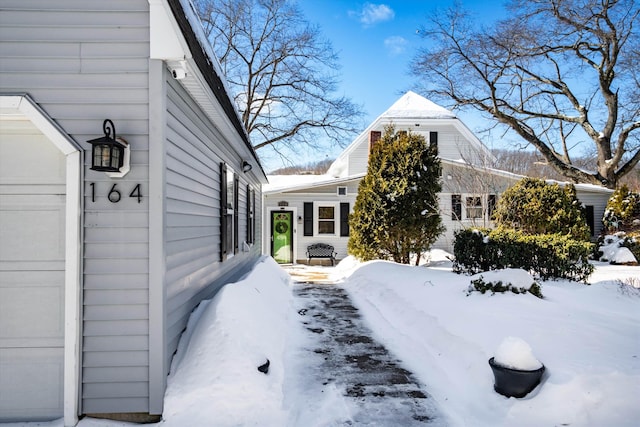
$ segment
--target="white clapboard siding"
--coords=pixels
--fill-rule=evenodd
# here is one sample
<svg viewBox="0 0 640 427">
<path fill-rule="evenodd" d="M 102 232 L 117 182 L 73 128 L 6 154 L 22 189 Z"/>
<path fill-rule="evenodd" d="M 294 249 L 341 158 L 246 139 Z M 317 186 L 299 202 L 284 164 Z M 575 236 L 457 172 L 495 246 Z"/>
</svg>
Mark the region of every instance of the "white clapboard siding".
<svg viewBox="0 0 640 427">
<path fill-rule="evenodd" d="M 353 212 L 359 180 L 356 179 L 347 183 L 340 183 L 339 186 L 347 186 L 347 196 L 337 196 L 337 184 L 306 188 L 299 191 L 290 191 L 283 193 L 267 194 L 265 197 L 265 207 L 277 207 L 279 202 L 287 202 L 288 206 L 284 210 L 296 210 L 298 216 L 304 215 L 304 203 L 316 201 L 342 203 L 347 201 L 350 205 L 350 212 Z M 299 261 L 306 261 L 306 249 L 308 245 L 316 243 L 326 243 L 332 245 L 337 253 L 337 259 L 342 259 L 348 256 L 347 249 L 348 237 L 341 237 L 339 234 L 339 223 L 337 223 L 336 230 L 336 235 L 308 236 L 304 236 L 303 229 L 303 224 L 294 219 L 294 226 L 296 230 L 294 238 L 295 242 L 294 246 L 295 250 L 294 256 L 294 260 Z M 270 236 L 270 214 L 265 211 L 266 227 L 265 232 L 267 236 Z M 314 222 L 317 221 L 314 211 Z"/>
<path fill-rule="evenodd" d="M 82 366 L 83 398 L 81 408 L 83 413 L 128 412 L 146 412 L 148 408 L 148 357 L 139 357 L 140 352 L 147 352 L 147 327 L 140 326 L 148 321 L 148 301 L 141 301 L 140 292 L 148 292 L 148 105 L 149 5 L 147 0 L 120 0 L 101 2 L 79 0 L 37 1 L 3 0 L 0 30 L 0 77 L 3 92 L 26 93 L 77 142 L 89 148 L 85 141 L 102 136 L 102 120 L 109 118 L 114 122 L 117 135 L 126 139 L 132 146 L 131 172 L 124 178 L 112 181 L 104 174 L 89 170 L 90 156 L 85 156 L 84 216 L 84 269 L 83 286 L 86 291 L 83 313 L 88 317 L 83 329 L 83 361 L 93 361 Z M 105 197 L 115 182 L 122 195 L 121 202 L 111 203 Z M 127 196 L 136 184 L 141 184 L 142 204 Z M 113 397 L 135 396 L 122 407 Z M 102 354 L 103 367 L 88 355 Z M 91 182 L 96 190 L 95 203 L 89 195 Z M 100 298 L 98 292 L 106 292 L 109 298 Z M 119 364 L 108 364 L 108 360 L 118 360 Z"/>
<path fill-rule="evenodd" d="M 241 244 L 246 238 L 247 183 L 256 189 L 256 230 L 261 230 L 261 172 L 244 174 L 241 170 L 242 159 L 253 161 L 240 136 L 229 137 L 226 112 L 213 101 L 216 118 L 212 122 L 210 106 L 206 114 L 179 81 L 172 79 L 161 60 L 150 59 L 149 0 L 111 0 L 107 2 L 76 0 L 3 0 L 0 24 L 0 78 L 2 93 L 26 93 L 74 140 L 85 148 L 82 194 L 83 217 L 82 280 L 83 295 L 82 356 L 81 414 L 159 413 L 168 368 L 191 310 L 205 297 L 211 297 L 220 286 L 239 277 L 262 254 L 260 231 L 251 247 Z M 124 138 L 131 147 L 131 170 L 124 178 L 114 179 L 90 169 L 90 146 L 86 141 L 102 136 L 103 120 L 112 119 L 118 137 Z M 220 162 L 226 162 L 239 176 L 239 253 L 220 263 Z M 64 180 L 32 189 L 42 195 L 64 195 Z M 150 213 L 150 151 L 152 150 L 153 189 L 154 203 L 162 208 Z M 10 182 L 4 193 L 14 195 L 22 191 Z M 149 133 L 161 136 L 149 142 Z M 150 325 L 149 312 L 155 321 Z M 9 175 L 19 177 L 21 171 Z"/>
<path fill-rule="evenodd" d="M 191 311 L 202 299 L 212 296 L 222 285 L 238 276 L 238 267 L 249 258 L 256 258 L 260 253 L 260 243 L 255 244 L 250 252 L 242 252 L 242 241 L 246 239 L 246 189 L 249 179 L 240 169 L 240 162 L 233 146 L 241 141 L 227 141 L 185 90 L 173 78 L 167 78 L 167 98 L 165 216 L 165 299 L 166 366 L 170 366 L 170 359 L 176 348 Z M 239 252 L 224 262 L 220 262 L 220 162 L 226 162 L 239 176 Z M 256 202 L 261 198 L 258 182 L 251 182 L 256 190 Z"/>
<path fill-rule="evenodd" d="M 578 188 L 576 194 L 578 198 L 583 206 L 593 206 L 594 234 L 594 238 L 600 235 L 603 231 L 603 225 L 602 221 L 608 200 L 609 199 L 596 192 L 590 192 L 580 188 Z"/>
</svg>

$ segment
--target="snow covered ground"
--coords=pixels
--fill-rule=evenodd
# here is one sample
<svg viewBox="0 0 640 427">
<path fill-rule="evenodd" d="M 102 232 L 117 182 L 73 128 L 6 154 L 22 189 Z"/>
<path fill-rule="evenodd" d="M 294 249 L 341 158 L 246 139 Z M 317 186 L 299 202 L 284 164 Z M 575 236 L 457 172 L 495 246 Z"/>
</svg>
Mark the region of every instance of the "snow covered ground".
<svg viewBox="0 0 640 427">
<path fill-rule="evenodd" d="M 470 277 L 451 273 L 451 264 L 442 252 L 433 252 L 430 265 L 415 267 L 380 261 L 358 263 L 349 257 L 334 268 L 322 268 L 348 292 L 377 337 L 418 377 L 452 426 L 636 426 L 640 417 L 640 294 L 640 278 L 640 267 L 614 266 L 598 262 L 589 286 L 565 281 L 542 281 L 543 300 L 530 295 L 467 293 Z M 246 279 L 224 288 L 213 300 L 203 303 L 194 313 L 173 365 L 165 398 L 164 420 L 157 426 L 286 426 L 290 409 L 307 403 L 299 401 L 301 381 L 287 381 L 288 358 L 301 342 L 290 277 L 270 258 L 265 258 Z M 507 398 L 493 392 L 493 378 L 488 360 L 508 336 L 527 342 L 536 358 L 547 367 L 540 386 L 523 399 Z M 328 397 L 321 411 L 316 408 L 315 426 L 335 425 L 333 411 L 345 411 L 339 392 Z M 79 427 L 122 427 L 130 424 L 83 418 Z M 49 423 L 16 424 L 12 426 L 62 426 L 61 420 Z M 256 370 L 268 358 L 271 364 L 267 375 Z M 505 273 L 501 280 L 508 283 L 510 273 Z"/>
</svg>

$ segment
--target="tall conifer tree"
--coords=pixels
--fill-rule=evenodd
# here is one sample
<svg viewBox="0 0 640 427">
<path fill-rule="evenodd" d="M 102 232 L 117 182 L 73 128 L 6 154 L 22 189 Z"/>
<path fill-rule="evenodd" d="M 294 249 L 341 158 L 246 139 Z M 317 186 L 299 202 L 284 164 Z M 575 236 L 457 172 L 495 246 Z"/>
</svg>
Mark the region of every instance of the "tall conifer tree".
<svg viewBox="0 0 640 427">
<path fill-rule="evenodd" d="M 433 243 L 444 230 L 438 208 L 438 194 L 441 190 L 440 176 L 441 168 L 435 147 L 430 147 L 422 136 L 409 132 L 396 132 L 393 126 L 388 126 L 380 140 L 371 147 L 367 174 L 361 182 L 350 223 L 350 238 L 348 247 L 351 254 L 362 260 L 381 259 L 391 259 L 397 262 L 408 264 L 412 255 L 416 255 L 416 265 L 420 260 L 421 254 L 429 249 Z"/>
</svg>

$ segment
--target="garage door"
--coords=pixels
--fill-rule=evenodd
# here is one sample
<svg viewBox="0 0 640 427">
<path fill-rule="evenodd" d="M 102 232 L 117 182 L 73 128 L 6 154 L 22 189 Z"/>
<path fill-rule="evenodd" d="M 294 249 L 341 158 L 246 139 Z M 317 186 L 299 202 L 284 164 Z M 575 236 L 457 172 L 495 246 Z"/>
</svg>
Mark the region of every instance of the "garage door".
<svg viewBox="0 0 640 427">
<path fill-rule="evenodd" d="M 65 157 L 50 141 L 27 120 L 5 120 L 0 120 L 0 421 L 43 420 L 63 417 L 64 342 L 65 206 Z"/>
</svg>

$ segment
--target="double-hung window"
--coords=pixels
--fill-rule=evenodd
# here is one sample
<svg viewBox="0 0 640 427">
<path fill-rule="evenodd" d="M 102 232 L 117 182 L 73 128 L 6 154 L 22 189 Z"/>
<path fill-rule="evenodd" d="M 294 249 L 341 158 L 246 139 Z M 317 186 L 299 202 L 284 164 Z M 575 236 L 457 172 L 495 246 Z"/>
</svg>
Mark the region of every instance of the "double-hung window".
<svg viewBox="0 0 640 427">
<path fill-rule="evenodd" d="M 483 219 L 482 204 L 482 198 L 478 196 L 473 196 L 469 197 L 466 197 L 466 219 Z"/>
<path fill-rule="evenodd" d="M 349 226 L 350 202 L 304 202 L 303 218 L 303 232 L 304 236 L 332 236 L 349 237 Z"/>
<path fill-rule="evenodd" d="M 337 213 L 336 204 L 317 204 L 317 235 L 336 235 L 336 229 Z"/>
<path fill-rule="evenodd" d="M 237 175 L 226 163 L 221 163 L 221 193 L 221 237 L 220 242 L 221 252 L 221 260 L 223 261 L 234 254 L 238 252 L 238 189 L 239 179 Z"/>
<path fill-rule="evenodd" d="M 247 185 L 247 219 L 246 217 L 247 225 L 247 234 L 246 241 L 249 245 L 255 243 L 255 190 L 249 185 Z"/>
</svg>

